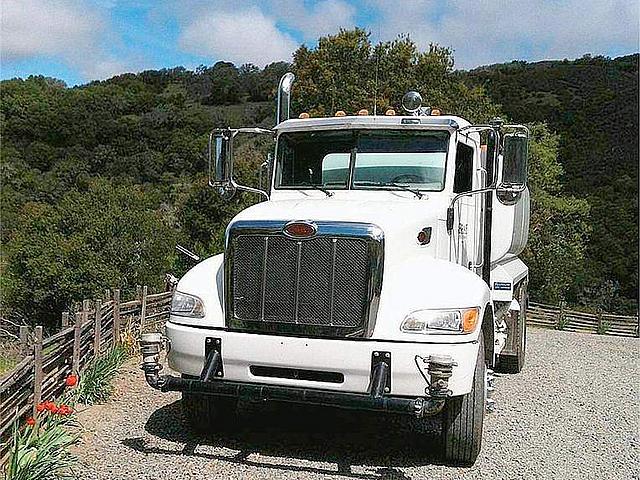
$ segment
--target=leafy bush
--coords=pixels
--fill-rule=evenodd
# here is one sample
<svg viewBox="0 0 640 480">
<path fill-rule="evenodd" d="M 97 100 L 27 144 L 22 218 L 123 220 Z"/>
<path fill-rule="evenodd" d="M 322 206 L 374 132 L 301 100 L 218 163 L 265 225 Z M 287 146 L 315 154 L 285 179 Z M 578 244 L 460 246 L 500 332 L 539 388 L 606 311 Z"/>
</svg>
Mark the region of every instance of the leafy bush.
<svg viewBox="0 0 640 480">
<path fill-rule="evenodd" d="M 75 398 L 77 402 L 89 405 L 106 402 L 113 392 L 113 386 L 112 382 L 116 374 L 119 367 L 126 361 L 127 357 L 125 349 L 118 347 L 114 347 L 105 354 L 93 360 L 82 375 L 78 386 L 75 392 Z"/>
</svg>

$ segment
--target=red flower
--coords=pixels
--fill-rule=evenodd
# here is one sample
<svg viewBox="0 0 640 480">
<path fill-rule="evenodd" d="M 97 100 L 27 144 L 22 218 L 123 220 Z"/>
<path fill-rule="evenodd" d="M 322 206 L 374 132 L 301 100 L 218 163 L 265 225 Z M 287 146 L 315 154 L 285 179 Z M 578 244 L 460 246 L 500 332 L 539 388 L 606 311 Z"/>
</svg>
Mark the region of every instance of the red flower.
<svg viewBox="0 0 640 480">
<path fill-rule="evenodd" d="M 62 416 L 66 416 L 71 414 L 73 413 L 73 409 L 70 406 L 66 405 L 62 404 L 64 405 L 60 405 L 58 409 L 58 414 Z"/>
<path fill-rule="evenodd" d="M 36 407 L 36 411 L 39 412 L 41 412 L 45 410 L 46 408 L 46 404 L 44 403 L 39 403 Z"/>
<path fill-rule="evenodd" d="M 57 409 L 56 405 L 52 402 L 50 401 L 46 401 L 48 402 L 44 402 L 44 408 L 52 413 L 56 413 Z"/>
<path fill-rule="evenodd" d="M 72 374 L 65 378 L 65 385 L 71 387 L 75 386 L 78 382 L 78 376 L 74 374 Z"/>
<path fill-rule="evenodd" d="M 26 424 L 30 426 L 34 426 L 36 422 L 34 418 L 33 417 L 29 417 L 26 421 Z"/>
</svg>

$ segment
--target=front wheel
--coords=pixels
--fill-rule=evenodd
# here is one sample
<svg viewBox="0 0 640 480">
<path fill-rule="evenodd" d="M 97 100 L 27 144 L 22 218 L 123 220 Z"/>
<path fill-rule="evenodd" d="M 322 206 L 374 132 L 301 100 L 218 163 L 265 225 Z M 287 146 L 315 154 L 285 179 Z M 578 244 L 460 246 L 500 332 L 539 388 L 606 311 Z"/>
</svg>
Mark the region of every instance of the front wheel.
<svg viewBox="0 0 640 480">
<path fill-rule="evenodd" d="M 442 436 L 443 456 L 446 461 L 458 465 L 473 465 L 481 449 L 483 424 L 486 400 L 486 368 L 483 336 L 480 335 L 478 353 L 472 389 L 470 393 L 448 399 L 442 414 L 443 423 L 442 428 Z"/>
</svg>

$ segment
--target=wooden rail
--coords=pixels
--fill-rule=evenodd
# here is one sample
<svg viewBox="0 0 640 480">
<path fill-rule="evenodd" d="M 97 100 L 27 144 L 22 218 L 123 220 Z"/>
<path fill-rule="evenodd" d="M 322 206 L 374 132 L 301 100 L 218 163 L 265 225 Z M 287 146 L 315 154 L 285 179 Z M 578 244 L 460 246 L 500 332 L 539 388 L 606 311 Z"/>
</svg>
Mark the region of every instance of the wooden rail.
<svg viewBox="0 0 640 480">
<path fill-rule="evenodd" d="M 21 329 L 21 339 L 33 338 L 33 344 L 23 347 L 26 356 L 19 364 L 0 378 L 0 466 L 5 461 L 14 420 L 37 414 L 35 408 L 40 401 L 53 400 L 63 393 L 67 376 L 71 373 L 81 373 L 91 360 L 120 342 L 124 335 L 157 330 L 168 318 L 172 295 L 171 291 L 149 294 L 146 285 L 135 300 L 120 303 L 120 291 L 116 289 L 107 299 L 85 300 L 78 312 L 63 312 L 61 322 L 61 330 L 44 339 L 41 326 L 35 327 L 33 337 Z"/>
<path fill-rule="evenodd" d="M 577 311 L 566 309 L 564 305 L 554 306 L 538 303 L 530 302 L 527 314 L 527 324 L 561 330 L 586 333 L 593 333 L 619 336 L 640 337 L 640 326 L 638 316 L 626 316 L 602 313 L 596 314 Z"/>
</svg>

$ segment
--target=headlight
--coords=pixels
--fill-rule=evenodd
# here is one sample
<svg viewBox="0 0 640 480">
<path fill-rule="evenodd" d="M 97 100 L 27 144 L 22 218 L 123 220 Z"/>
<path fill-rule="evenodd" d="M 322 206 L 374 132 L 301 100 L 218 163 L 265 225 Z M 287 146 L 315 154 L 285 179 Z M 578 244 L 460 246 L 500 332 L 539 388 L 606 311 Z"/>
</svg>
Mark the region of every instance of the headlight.
<svg viewBox="0 0 640 480">
<path fill-rule="evenodd" d="M 201 299 L 196 296 L 176 291 L 173 295 L 171 306 L 171 314 L 180 316 L 202 318 L 205 316 L 204 305 Z"/>
<path fill-rule="evenodd" d="M 406 316 L 401 325 L 401 331 L 409 333 L 468 333 L 473 332 L 478 322 L 479 314 L 479 308 L 468 308 L 470 309 L 450 310 L 418 310 L 413 312 Z"/>
</svg>

